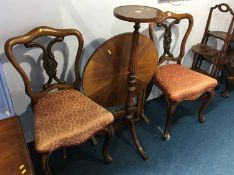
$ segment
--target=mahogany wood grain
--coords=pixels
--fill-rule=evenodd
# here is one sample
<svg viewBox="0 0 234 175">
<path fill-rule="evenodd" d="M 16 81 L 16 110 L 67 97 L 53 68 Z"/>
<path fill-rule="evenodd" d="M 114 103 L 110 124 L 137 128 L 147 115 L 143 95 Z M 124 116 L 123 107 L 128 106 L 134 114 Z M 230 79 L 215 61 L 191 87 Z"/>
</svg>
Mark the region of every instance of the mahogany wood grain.
<svg viewBox="0 0 234 175">
<path fill-rule="evenodd" d="M 125 104 L 128 96 L 128 85 L 127 81 L 129 70 L 128 72 L 131 51 L 132 39 L 133 33 L 125 33 L 116 36 L 110 39 L 101 45 L 93 54 L 90 58 L 85 68 L 83 76 L 83 89 L 85 94 L 90 98 L 99 104 L 106 107 L 111 107 Z M 149 38 L 145 36 L 140 34 L 139 37 L 139 46 L 138 46 L 136 59 L 137 59 L 136 73 L 137 83 L 136 81 L 137 90 L 136 94 L 139 94 L 141 90 L 147 86 L 154 74 L 156 67 L 158 54 L 154 44 Z"/>
<path fill-rule="evenodd" d="M 16 175 L 21 174 L 22 171 L 25 171 L 24 175 L 34 175 L 33 168 L 29 154 L 22 132 L 20 124 L 18 117 L 11 117 L 6 119 L 0 120 L 0 148 L 1 152 L 0 165 L 0 175 Z M 20 165 L 24 165 L 24 168 L 20 169 Z"/>
</svg>

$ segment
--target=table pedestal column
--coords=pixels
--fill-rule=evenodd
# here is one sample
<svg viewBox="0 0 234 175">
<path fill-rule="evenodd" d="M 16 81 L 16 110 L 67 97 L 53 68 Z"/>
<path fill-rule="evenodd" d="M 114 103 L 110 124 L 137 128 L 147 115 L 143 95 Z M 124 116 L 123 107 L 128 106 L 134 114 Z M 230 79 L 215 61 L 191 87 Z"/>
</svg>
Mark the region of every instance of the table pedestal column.
<svg viewBox="0 0 234 175">
<path fill-rule="evenodd" d="M 134 143 L 136 145 L 137 149 L 145 161 L 148 158 L 142 147 L 138 137 L 137 137 L 135 124 L 136 120 L 136 115 L 134 111 L 135 104 L 134 103 L 134 98 L 136 94 L 136 66 L 137 64 L 136 55 L 139 39 L 139 33 L 140 23 L 135 23 L 134 28 L 135 29 L 133 33 L 132 44 L 132 48 L 130 58 L 129 66 L 128 83 L 128 97 L 126 105 L 127 109 L 126 108 L 127 118 L 130 123 L 131 129 L 131 131 Z"/>
</svg>

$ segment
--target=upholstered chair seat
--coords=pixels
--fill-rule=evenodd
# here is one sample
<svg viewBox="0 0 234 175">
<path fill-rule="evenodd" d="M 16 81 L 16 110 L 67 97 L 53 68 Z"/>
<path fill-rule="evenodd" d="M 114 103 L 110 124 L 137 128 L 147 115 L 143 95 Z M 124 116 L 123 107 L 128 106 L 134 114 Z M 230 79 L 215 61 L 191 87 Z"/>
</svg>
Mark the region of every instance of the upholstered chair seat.
<svg viewBox="0 0 234 175">
<path fill-rule="evenodd" d="M 78 145 L 86 141 L 91 138 L 94 134 L 111 124 L 114 120 L 113 115 L 102 107 L 97 104 L 76 90 L 72 89 L 68 90 L 65 90 L 54 93 L 50 93 L 43 97 L 39 99 L 34 107 L 35 123 L 35 143 L 37 151 L 42 152 L 50 152 L 62 146 L 67 146 Z"/>
<path fill-rule="evenodd" d="M 203 94 L 208 91 L 212 91 L 217 85 L 217 80 L 203 74 L 193 71 L 190 69 L 178 64 L 171 64 L 169 65 L 165 65 L 161 66 L 156 70 L 154 78 L 154 83 L 158 85 L 159 87 L 167 97 L 167 98 L 171 100 L 171 101 L 180 102 L 184 100 L 192 100 L 196 99 Z"/>
<path fill-rule="evenodd" d="M 152 82 L 148 87 L 148 92 L 152 88 L 152 84 L 154 84 L 160 88 L 165 96 L 168 103 L 167 110 L 167 117 L 165 122 L 165 126 L 163 134 L 163 138 L 166 140 L 170 140 L 169 128 L 172 124 L 173 116 L 178 105 L 181 101 L 198 99 L 200 96 L 202 100 L 202 103 L 198 111 L 198 120 L 201 124 L 205 122 L 204 111 L 207 106 L 214 96 L 215 92 L 214 89 L 217 85 L 217 80 L 192 70 L 183 66 L 182 63 L 185 53 L 185 48 L 187 40 L 192 29 L 193 23 L 193 19 L 192 15 L 187 13 L 179 14 L 167 11 L 169 12 L 164 12 L 162 18 L 158 21 L 154 22 L 150 24 L 149 29 L 150 38 L 155 42 L 154 31 L 156 28 L 160 28 L 164 31 L 163 34 L 163 54 L 159 57 L 158 66 L 155 72 L 154 78 Z M 172 38 L 173 34 L 177 38 L 181 38 L 181 40 L 177 41 Z M 179 26 L 183 23 L 187 25 L 183 25 L 183 30 L 180 30 Z M 170 64 L 162 65 L 166 62 L 170 62 Z M 179 31 L 177 36 L 175 29 Z M 171 48 L 173 42 L 175 48 Z M 177 54 L 173 52 L 177 50 L 179 51 Z"/>
</svg>

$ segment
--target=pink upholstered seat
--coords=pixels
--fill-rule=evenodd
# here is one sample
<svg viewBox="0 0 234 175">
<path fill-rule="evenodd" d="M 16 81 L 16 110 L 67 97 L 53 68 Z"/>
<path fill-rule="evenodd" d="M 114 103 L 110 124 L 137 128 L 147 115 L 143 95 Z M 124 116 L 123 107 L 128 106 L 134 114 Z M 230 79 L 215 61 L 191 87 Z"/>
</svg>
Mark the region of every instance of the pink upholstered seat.
<svg viewBox="0 0 234 175">
<path fill-rule="evenodd" d="M 154 79 L 154 83 L 158 85 L 159 87 L 167 97 L 168 98 L 173 101 L 179 102 L 185 100 L 192 100 L 196 99 L 204 93 L 213 90 L 217 85 L 218 84 L 216 79 L 210 77 L 200 73 L 194 71 L 181 65 L 177 64 L 168 64 L 170 65 L 165 65 L 158 67 L 157 71 L 155 73 Z"/>
<path fill-rule="evenodd" d="M 35 144 L 37 151 L 42 152 L 50 152 L 62 146 L 64 147 L 67 146 L 78 145 L 84 142 L 90 138 L 98 131 L 102 129 L 111 124 L 114 120 L 112 114 L 105 109 L 89 99 L 78 91 L 73 89 L 70 89 L 47 94 L 47 95 L 39 99 L 34 107 L 35 125 Z"/>
</svg>

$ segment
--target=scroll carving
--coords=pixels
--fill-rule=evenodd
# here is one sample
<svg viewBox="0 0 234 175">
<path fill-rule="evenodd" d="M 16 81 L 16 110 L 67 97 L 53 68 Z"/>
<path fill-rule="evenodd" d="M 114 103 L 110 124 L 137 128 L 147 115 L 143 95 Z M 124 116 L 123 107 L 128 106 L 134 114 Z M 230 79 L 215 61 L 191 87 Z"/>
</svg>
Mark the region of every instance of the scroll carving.
<svg viewBox="0 0 234 175">
<path fill-rule="evenodd" d="M 178 24 L 179 22 L 179 20 L 176 20 L 172 21 L 169 25 L 162 23 L 163 24 L 158 24 L 158 27 L 163 27 L 165 29 L 163 43 L 164 52 L 163 55 L 159 58 L 159 62 L 163 61 L 163 59 L 167 56 L 173 58 L 174 58 L 173 54 L 170 51 L 172 39 L 171 36 L 172 38 L 172 34 L 171 30 L 174 24 Z"/>
<path fill-rule="evenodd" d="M 55 38 L 51 40 L 47 46 L 47 48 L 41 44 L 37 42 L 33 42 L 25 44 L 26 49 L 27 48 L 31 48 L 36 47 L 42 49 L 43 53 L 42 57 L 43 63 L 43 68 L 46 72 L 49 78 L 47 82 L 43 85 L 43 89 L 47 89 L 49 87 L 53 80 L 54 80 L 58 83 L 62 84 L 66 82 L 60 80 L 57 76 L 57 65 L 58 65 L 54 55 L 51 50 L 53 45 L 58 42 L 62 42 L 64 38 L 60 37 L 59 38 Z"/>
</svg>

